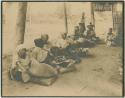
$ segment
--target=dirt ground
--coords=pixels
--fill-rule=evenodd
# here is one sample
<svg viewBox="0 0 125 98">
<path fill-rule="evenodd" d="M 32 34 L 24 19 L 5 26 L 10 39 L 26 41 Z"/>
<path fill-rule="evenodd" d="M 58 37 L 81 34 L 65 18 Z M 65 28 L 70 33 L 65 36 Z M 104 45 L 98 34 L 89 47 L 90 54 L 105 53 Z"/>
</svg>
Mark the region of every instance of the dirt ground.
<svg viewBox="0 0 125 98">
<path fill-rule="evenodd" d="M 5 96 L 121 96 L 122 94 L 122 77 L 119 75 L 118 68 L 122 64 L 121 62 L 122 48 L 120 47 L 106 47 L 106 45 L 98 45 L 95 47 L 90 49 L 89 51 L 91 55 L 91 56 L 84 58 L 83 58 L 81 63 L 76 65 L 77 67 L 77 71 L 61 75 L 53 85 L 47 87 L 31 83 L 27 83 L 25 84 L 20 82 L 9 80 L 7 76 L 7 68 L 11 61 L 11 56 L 9 57 L 4 57 L 3 60 L 3 71 L 2 84 L 3 90 L 2 95 Z"/>
</svg>

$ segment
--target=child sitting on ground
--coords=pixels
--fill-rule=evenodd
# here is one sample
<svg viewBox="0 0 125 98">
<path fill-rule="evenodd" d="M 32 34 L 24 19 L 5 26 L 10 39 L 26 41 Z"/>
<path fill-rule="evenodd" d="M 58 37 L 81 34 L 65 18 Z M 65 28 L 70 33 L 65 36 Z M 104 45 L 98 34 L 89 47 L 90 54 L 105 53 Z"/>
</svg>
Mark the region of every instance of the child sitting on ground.
<svg viewBox="0 0 125 98">
<path fill-rule="evenodd" d="M 115 38 L 114 34 L 112 32 L 112 28 L 109 28 L 109 32 L 107 34 L 106 42 L 107 46 L 114 46 L 115 44 L 114 40 Z"/>
</svg>

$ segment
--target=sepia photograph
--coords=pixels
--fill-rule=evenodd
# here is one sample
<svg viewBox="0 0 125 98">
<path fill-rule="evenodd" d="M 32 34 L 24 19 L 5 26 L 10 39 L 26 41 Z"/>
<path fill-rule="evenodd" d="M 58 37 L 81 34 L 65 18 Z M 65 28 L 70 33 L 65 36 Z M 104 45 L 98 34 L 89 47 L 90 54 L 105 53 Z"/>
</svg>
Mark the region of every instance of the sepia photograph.
<svg viewBox="0 0 125 98">
<path fill-rule="evenodd" d="M 123 18 L 124 10 L 124 1 L 38 1 L 16 1 L 2 1 L 1 6 L 2 34 L 2 54 L 1 75 L 2 79 L 1 83 L 2 89 L 2 96 L 25 96 L 29 97 L 34 96 L 95 96 L 123 96 L 124 90 L 123 88 L 124 84 L 123 80 L 124 57 L 123 53 L 124 47 L 124 16 Z"/>
</svg>

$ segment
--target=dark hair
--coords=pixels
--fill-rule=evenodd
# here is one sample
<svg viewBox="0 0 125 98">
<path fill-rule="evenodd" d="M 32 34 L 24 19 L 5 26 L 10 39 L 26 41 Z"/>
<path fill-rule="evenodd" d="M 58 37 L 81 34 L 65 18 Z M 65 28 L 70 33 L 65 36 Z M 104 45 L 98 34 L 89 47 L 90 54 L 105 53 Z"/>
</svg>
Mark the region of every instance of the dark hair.
<svg viewBox="0 0 125 98">
<path fill-rule="evenodd" d="M 18 56 L 23 59 L 27 58 L 26 57 L 26 50 L 27 52 L 26 48 L 22 48 L 24 49 L 20 49 L 18 52 Z"/>
<path fill-rule="evenodd" d="M 112 28 L 109 28 L 109 30 L 112 30 Z"/>
<path fill-rule="evenodd" d="M 34 42 L 36 47 L 38 47 L 42 48 L 44 45 L 44 41 L 41 39 L 35 39 Z"/>
<path fill-rule="evenodd" d="M 60 50 L 59 47 L 55 46 L 54 46 L 52 47 L 51 47 L 50 51 L 54 56 L 58 56 L 56 55 L 60 54 Z"/>
<path fill-rule="evenodd" d="M 79 26 L 75 26 L 75 28 L 79 28 Z"/>
</svg>

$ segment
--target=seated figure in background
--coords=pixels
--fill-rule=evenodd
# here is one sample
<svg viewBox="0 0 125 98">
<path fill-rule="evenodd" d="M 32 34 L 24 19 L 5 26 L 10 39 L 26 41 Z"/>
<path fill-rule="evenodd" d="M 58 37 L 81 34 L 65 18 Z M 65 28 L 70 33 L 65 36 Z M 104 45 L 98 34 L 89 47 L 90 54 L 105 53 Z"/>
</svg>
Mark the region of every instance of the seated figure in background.
<svg viewBox="0 0 125 98">
<path fill-rule="evenodd" d="M 84 35 L 80 33 L 80 31 L 79 26 L 75 26 L 74 35 L 73 41 L 72 42 L 73 44 L 77 44 L 77 45 L 81 43 L 82 45 L 84 43 L 85 39 L 83 36 L 80 35 Z"/>
<path fill-rule="evenodd" d="M 94 25 L 92 25 L 91 21 L 90 24 L 86 27 L 88 28 L 86 34 L 87 32 L 86 37 L 86 38 L 90 40 L 94 40 L 95 37 L 96 39 L 96 35 L 94 31 Z"/>
<path fill-rule="evenodd" d="M 114 41 L 115 37 L 112 31 L 112 28 L 109 28 L 109 32 L 107 34 L 106 42 L 107 46 L 111 46 L 115 45 L 115 41 L 114 43 L 115 39 Z"/>
<path fill-rule="evenodd" d="M 80 36 L 79 30 L 79 26 L 75 26 L 74 35 L 74 40 L 77 40 Z"/>
<path fill-rule="evenodd" d="M 84 33 L 86 29 L 85 27 L 85 23 L 84 22 L 80 22 L 79 25 L 79 31 L 80 37 L 84 37 Z"/>
<path fill-rule="evenodd" d="M 74 63 L 76 62 L 70 58 L 69 59 L 67 55 L 65 55 L 67 51 L 66 50 L 66 49 L 70 44 L 71 41 L 69 41 L 69 38 L 68 38 L 66 33 L 64 33 L 62 34 L 60 39 L 57 40 L 59 41 L 56 41 L 55 45 L 51 47 L 50 51 L 49 55 L 50 54 L 51 61 L 49 61 L 51 65 L 57 68 L 60 73 L 70 72 L 74 70 L 75 68 Z"/>
<path fill-rule="evenodd" d="M 69 44 L 67 41 L 67 33 L 62 33 L 60 38 L 57 39 L 55 43 L 55 47 L 56 46 L 61 49 L 62 49 L 66 48 Z"/>
</svg>

